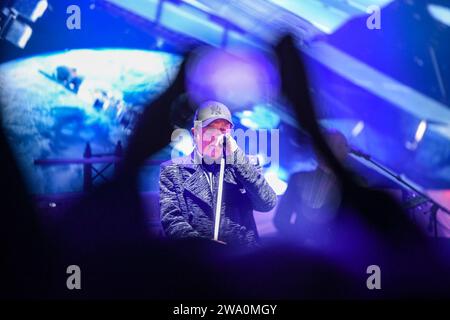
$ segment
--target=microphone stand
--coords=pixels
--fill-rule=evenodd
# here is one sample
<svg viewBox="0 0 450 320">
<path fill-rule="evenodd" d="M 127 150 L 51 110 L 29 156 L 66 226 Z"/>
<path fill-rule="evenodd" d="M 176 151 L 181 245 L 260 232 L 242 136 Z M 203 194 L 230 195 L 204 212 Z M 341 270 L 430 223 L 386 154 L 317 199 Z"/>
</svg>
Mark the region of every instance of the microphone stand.
<svg viewBox="0 0 450 320">
<path fill-rule="evenodd" d="M 350 153 L 357 157 L 362 158 L 370 163 L 379 169 L 385 174 L 391 178 L 395 179 L 399 184 L 412 191 L 422 197 L 426 199 L 432 206 L 430 212 L 430 222 L 433 221 L 434 237 L 437 238 L 437 211 L 440 210 L 446 213 L 446 214 L 450 214 L 449 210 L 441 205 L 424 193 L 405 180 L 400 174 L 397 174 L 386 167 L 377 162 L 378 161 L 373 160 L 371 156 L 358 150 L 352 150 L 351 148 Z"/>
<path fill-rule="evenodd" d="M 223 145 L 222 156 L 220 162 L 220 166 L 219 177 L 217 194 L 216 203 L 215 216 L 214 231 L 214 235 L 213 240 L 218 241 L 220 223 L 221 219 L 221 213 L 222 199 L 223 187 L 224 171 L 225 167 L 226 151 L 226 138 L 224 134 L 223 139 Z"/>
</svg>

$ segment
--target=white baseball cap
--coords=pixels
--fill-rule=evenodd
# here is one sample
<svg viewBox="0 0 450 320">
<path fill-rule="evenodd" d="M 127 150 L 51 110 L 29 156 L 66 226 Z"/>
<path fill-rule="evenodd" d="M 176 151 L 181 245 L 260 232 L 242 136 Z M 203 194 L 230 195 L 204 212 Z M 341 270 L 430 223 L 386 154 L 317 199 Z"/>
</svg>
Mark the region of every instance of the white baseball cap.
<svg viewBox="0 0 450 320">
<path fill-rule="evenodd" d="M 232 128 L 234 126 L 230 110 L 223 104 L 219 102 L 211 100 L 209 100 L 202 103 L 198 108 L 196 112 L 194 117 L 194 121 L 201 121 L 201 126 L 204 127 L 208 125 L 212 122 L 218 119 L 222 119 L 226 120 L 230 123 Z"/>
</svg>

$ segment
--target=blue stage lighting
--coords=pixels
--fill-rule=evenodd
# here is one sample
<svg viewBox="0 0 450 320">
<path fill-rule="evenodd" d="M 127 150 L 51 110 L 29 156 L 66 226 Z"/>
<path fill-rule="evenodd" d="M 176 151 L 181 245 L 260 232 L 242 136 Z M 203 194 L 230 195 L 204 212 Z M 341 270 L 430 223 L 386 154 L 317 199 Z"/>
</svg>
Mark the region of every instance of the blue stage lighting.
<svg viewBox="0 0 450 320">
<path fill-rule="evenodd" d="M 281 179 L 278 175 L 277 171 L 273 170 L 268 170 L 264 175 L 268 184 L 270 185 L 277 195 L 283 195 L 287 188 L 287 183 Z"/>
<path fill-rule="evenodd" d="M 440 5 L 433 4 L 429 4 L 427 8 L 431 16 L 436 20 L 448 26 L 450 26 L 450 7 L 438 6 Z"/>
<path fill-rule="evenodd" d="M 280 122 L 280 118 L 278 114 L 271 110 L 275 109 L 269 104 L 258 104 L 253 107 L 253 110 L 246 110 L 241 112 L 237 112 L 236 115 L 240 120 L 241 124 L 246 127 L 252 129 L 273 129 L 278 127 Z"/>
</svg>

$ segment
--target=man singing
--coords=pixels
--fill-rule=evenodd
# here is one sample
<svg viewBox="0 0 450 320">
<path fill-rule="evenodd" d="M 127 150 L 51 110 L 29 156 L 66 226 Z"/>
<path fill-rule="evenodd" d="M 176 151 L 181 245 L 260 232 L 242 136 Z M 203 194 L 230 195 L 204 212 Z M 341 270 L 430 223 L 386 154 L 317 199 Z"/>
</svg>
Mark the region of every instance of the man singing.
<svg viewBox="0 0 450 320">
<path fill-rule="evenodd" d="M 194 117 L 194 126 L 191 130 L 195 144 L 195 148 L 191 155 L 166 162 L 161 165 L 160 178 L 160 199 L 161 221 L 166 235 L 170 238 L 198 238 L 213 239 L 216 203 L 219 180 L 220 159 L 223 155 L 223 143 L 225 139 L 226 164 L 224 173 L 221 215 L 219 230 L 219 240 L 229 245 L 235 245 L 252 247 L 258 244 L 258 235 L 253 215 L 253 210 L 265 212 L 269 211 L 275 207 L 277 199 L 276 195 L 256 166 L 250 163 L 248 159 L 231 136 L 230 131 L 233 126 L 230 110 L 221 103 L 214 101 L 207 101 L 199 107 Z"/>
</svg>

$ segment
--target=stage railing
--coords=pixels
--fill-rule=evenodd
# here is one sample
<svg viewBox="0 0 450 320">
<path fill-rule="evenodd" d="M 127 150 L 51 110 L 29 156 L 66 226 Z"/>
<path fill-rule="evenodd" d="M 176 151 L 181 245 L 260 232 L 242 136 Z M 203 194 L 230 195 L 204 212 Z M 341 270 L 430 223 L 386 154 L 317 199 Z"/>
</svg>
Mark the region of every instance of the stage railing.
<svg viewBox="0 0 450 320">
<path fill-rule="evenodd" d="M 86 143 L 85 149 L 83 154 L 83 158 L 37 159 L 33 161 L 35 165 L 43 166 L 64 165 L 71 165 L 76 164 L 83 165 L 83 192 L 88 192 L 92 190 L 95 181 L 99 179 L 105 181 L 109 180 L 105 173 L 107 169 L 114 165 L 117 170 L 117 165 L 122 159 L 123 151 L 121 141 L 117 142 L 114 153 L 110 154 L 92 154 L 91 146 L 89 142 Z M 154 166 L 159 165 L 166 160 L 157 160 L 149 159 L 144 162 L 144 165 Z M 93 165 L 104 165 L 100 168 Z"/>
</svg>

